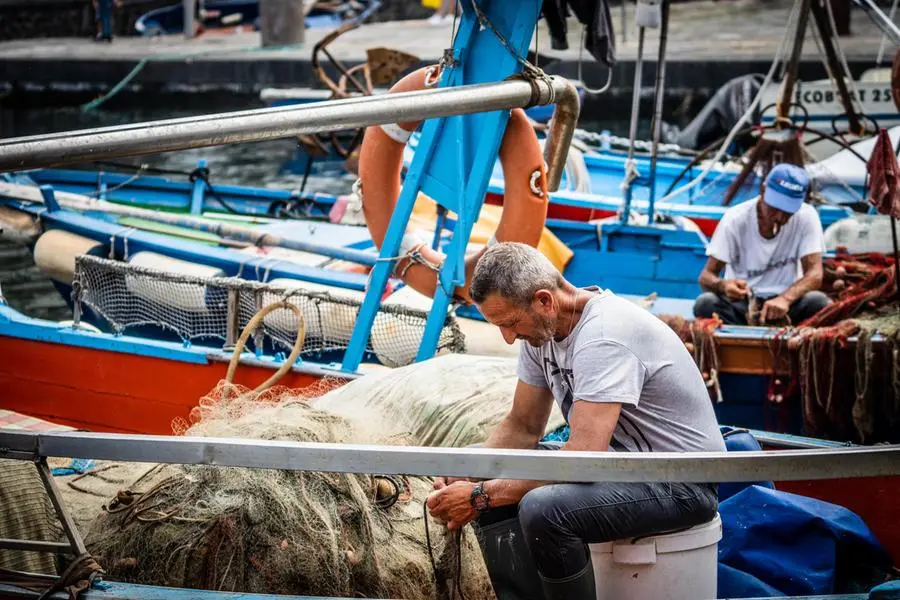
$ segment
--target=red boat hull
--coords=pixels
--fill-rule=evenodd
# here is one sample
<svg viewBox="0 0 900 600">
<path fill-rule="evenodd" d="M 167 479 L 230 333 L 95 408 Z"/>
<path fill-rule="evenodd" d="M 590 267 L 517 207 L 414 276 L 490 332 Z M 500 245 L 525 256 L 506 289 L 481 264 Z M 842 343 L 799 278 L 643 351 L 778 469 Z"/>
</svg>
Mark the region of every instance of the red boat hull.
<svg viewBox="0 0 900 600">
<path fill-rule="evenodd" d="M 50 421 L 92 431 L 171 435 L 173 418 L 188 418 L 190 410 L 226 376 L 227 364 L 223 362 L 193 363 L 13 338 L 0 336 L 0 407 Z M 272 369 L 241 365 L 236 372 L 235 383 L 255 387 L 272 375 Z M 278 384 L 296 388 L 304 387 L 321 379 L 313 375 L 290 372 Z"/>
</svg>

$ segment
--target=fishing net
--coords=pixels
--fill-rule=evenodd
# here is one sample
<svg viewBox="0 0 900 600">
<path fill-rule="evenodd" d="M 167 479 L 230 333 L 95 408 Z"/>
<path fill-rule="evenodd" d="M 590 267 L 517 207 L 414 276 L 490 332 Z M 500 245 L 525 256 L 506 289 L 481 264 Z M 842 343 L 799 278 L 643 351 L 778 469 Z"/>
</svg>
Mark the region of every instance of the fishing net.
<svg viewBox="0 0 900 600">
<path fill-rule="evenodd" d="M 303 320 L 290 310 L 278 310 L 267 315 L 252 341 L 253 348 L 275 352 L 291 351 L 299 330 L 305 335 L 300 355 L 311 358 L 346 349 L 363 299 L 363 292 L 334 289 L 320 290 L 321 286 L 296 282 L 289 288 L 236 278 L 206 277 L 171 273 L 156 269 L 84 255 L 77 257 L 73 289 L 76 323 L 85 320 L 116 333 L 152 333 L 158 337 L 168 335 L 186 342 L 219 341 L 230 347 L 244 326 L 266 305 L 283 302 L 299 308 Z M 398 304 L 383 305 L 374 321 L 366 349 L 381 362 L 392 367 L 410 364 L 415 359 L 428 316 L 425 310 Z M 465 352 L 465 339 L 453 315 L 448 314 L 438 341 L 437 352 Z"/>
<path fill-rule="evenodd" d="M 785 347 L 792 352 L 794 384 L 799 386 L 803 401 L 804 428 L 813 435 L 865 443 L 900 441 L 900 333 L 900 306 L 897 302 L 897 289 L 893 258 L 880 254 L 849 255 L 839 251 L 836 256 L 825 261 L 824 289 L 829 290 L 834 300 L 832 304 L 800 324 L 795 335 L 778 339 L 774 343 L 777 353 Z"/>
<path fill-rule="evenodd" d="M 79 491 L 63 485 L 66 502 L 106 508 L 90 526 L 85 542 L 112 579 L 147 584 L 234 591 L 347 597 L 454 598 L 457 588 L 466 599 L 492 598 L 493 594 L 477 541 L 469 527 L 458 537 L 423 512 L 423 501 L 431 490 L 431 478 L 323 473 L 199 466 L 102 464 L 104 479 L 88 476 L 78 480 Z M 515 360 L 450 354 L 407 367 L 370 374 L 343 385 L 328 379 L 302 391 L 275 387 L 258 394 L 223 381 L 202 400 L 188 421 L 174 423 L 177 432 L 184 435 L 320 442 L 460 446 L 480 442 L 509 410 L 516 383 Z M 556 408 L 546 430 L 554 430 L 564 421 Z M 125 487 L 114 482 L 124 474 L 138 478 Z"/>
</svg>

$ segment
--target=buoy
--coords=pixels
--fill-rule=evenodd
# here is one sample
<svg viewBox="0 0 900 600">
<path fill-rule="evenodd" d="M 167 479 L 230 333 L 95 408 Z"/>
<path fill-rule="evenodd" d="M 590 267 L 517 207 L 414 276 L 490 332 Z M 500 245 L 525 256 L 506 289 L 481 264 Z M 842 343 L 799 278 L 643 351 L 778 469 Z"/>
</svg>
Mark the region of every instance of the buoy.
<svg viewBox="0 0 900 600">
<path fill-rule="evenodd" d="M 34 218 L 27 213 L 4 206 L 0 206 L 0 240 L 6 240 L 20 245 L 29 244 L 37 238 L 39 234 L 39 229 Z"/>
<path fill-rule="evenodd" d="M 103 255 L 105 245 L 92 239 L 77 235 L 66 231 L 54 229 L 46 232 L 39 237 L 33 251 L 35 263 L 41 271 L 55 281 L 69 285 L 72 284 L 75 271 L 75 260 L 77 256 L 86 254 L 95 255 Z"/>
<path fill-rule="evenodd" d="M 375 319 L 371 334 L 371 346 L 380 362 L 390 367 L 398 367 L 410 364 L 415 360 L 424 332 L 426 322 L 424 318 L 408 317 L 398 314 L 380 311 Z M 406 285 L 383 301 L 381 307 L 400 306 L 429 313 L 432 305 L 432 299 L 418 292 L 410 286 Z"/>
<path fill-rule="evenodd" d="M 832 286 L 834 291 L 841 291 L 846 288 L 846 282 L 842 279 L 838 279 L 834 281 Z"/>
<path fill-rule="evenodd" d="M 126 286 L 129 292 L 145 300 L 168 307 L 196 313 L 208 312 L 208 307 L 225 302 L 227 297 L 225 290 L 211 290 L 204 285 L 171 281 L 128 273 L 125 278 Z M 224 277 L 224 272 L 216 268 L 189 262 L 148 251 L 142 251 L 131 256 L 128 262 L 133 265 L 173 274 L 203 278 Z"/>
</svg>

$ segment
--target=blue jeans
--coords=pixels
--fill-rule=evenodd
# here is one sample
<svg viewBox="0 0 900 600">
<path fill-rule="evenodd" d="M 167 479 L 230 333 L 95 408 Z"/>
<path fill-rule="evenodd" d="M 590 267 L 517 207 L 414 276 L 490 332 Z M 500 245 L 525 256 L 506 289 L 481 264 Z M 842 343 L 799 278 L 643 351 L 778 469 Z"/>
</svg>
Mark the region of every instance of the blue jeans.
<svg viewBox="0 0 900 600">
<path fill-rule="evenodd" d="M 528 549 L 538 571 L 546 579 L 562 579 L 580 573 L 589 563 L 590 557 L 586 544 L 599 543 L 682 530 L 708 522 L 714 518 L 718 508 L 716 484 L 667 483 L 566 483 L 546 485 L 528 492 L 518 504 L 489 510 L 479 518 L 478 525 L 482 527 L 517 518 Z M 560 448 L 560 443 L 541 443 L 537 449 L 551 450 Z"/>
</svg>

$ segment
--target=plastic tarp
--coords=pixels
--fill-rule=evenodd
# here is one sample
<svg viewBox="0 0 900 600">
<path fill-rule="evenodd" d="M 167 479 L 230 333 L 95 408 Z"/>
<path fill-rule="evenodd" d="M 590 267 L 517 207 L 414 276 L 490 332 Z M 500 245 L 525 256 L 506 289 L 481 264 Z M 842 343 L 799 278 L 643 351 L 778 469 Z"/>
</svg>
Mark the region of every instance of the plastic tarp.
<svg viewBox="0 0 900 600">
<path fill-rule="evenodd" d="M 723 537 L 719 544 L 718 598 L 742 598 L 785 595 L 794 596 L 856 592 L 872 583 L 891 566 L 891 559 L 863 521 L 854 513 L 842 507 L 810 498 L 753 485 L 746 488 L 720 503 L 719 510 L 723 525 Z"/>
</svg>

